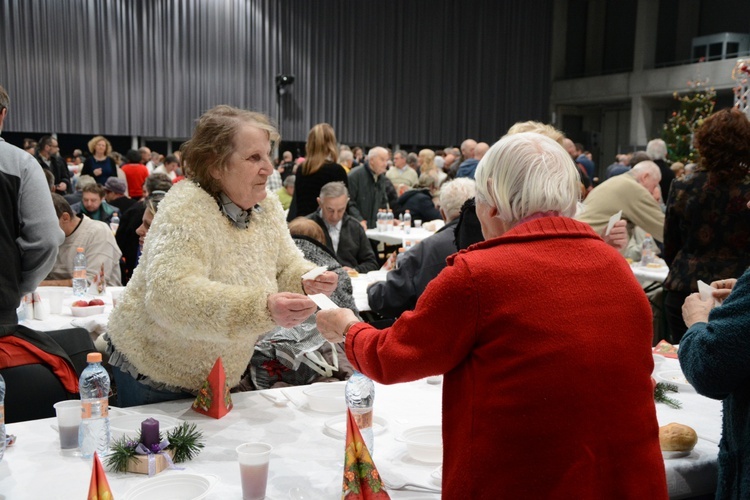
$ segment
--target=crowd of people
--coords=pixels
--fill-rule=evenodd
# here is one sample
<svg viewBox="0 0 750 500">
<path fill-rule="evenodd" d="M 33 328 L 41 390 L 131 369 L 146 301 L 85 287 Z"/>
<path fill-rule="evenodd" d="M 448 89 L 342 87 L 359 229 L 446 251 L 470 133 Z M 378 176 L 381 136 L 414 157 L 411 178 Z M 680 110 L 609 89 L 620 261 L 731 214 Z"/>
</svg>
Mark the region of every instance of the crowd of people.
<svg viewBox="0 0 750 500">
<path fill-rule="evenodd" d="M 127 285 L 97 346 L 106 353 L 121 407 L 194 397 L 217 358 L 221 356 L 229 385 L 241 391 L 321 381 L 317 368 L 302 360 L 302 338 L 329 360 L 334 349 L 348 359 L 332 377 L 343 380 L 356 369 L 380 383 L 396 383 L 444 373 L 444 497 L 483 497 L 499 488 L 507 497 L 667 497 L 651 382 L 652 308 L 627 259 L 637 260 L 647 233 L 670 268 L 666 283 L 667 339 L 681 343 L 680 356 L 686 375 L 701 393 L 724 400 L 724 432 L 720 456 L 720 492 L 729 496 L 746 496 L 750 474 L 739 466 L 748 454 L 747 386 L 748 267 L 750 263 L 750 120 L 738 110 L 721 110 L 708 118 L 694 136 L 700 160 L 696 166 L 668 164 L 665 142 L 655 138 L 644 151 L 620 156 L 610 167 L 598 169 L 586 150 L 549 124 L 520 121 L 492 144 L 466 139 L 457 147 L 413 151 L 377 146 L 365 150 L 340 144 L 332 125 L 320 122 L 310 129 L 303 157 L 284 150 L 272 158 L 280 134 L 265 115 L 222 105 L 204 112 L 181 150 L 165 157 L 144 148 L 117 155 L 104 135 L 91 138 L 88 155 L 75 151 L 68 166 L 53 135 L 19 149 L 0 140 L 0 181 L 17 189 L 5 204 L 18 223 L 4 228 L 0 242 L 12 265 L 0 275 L 0 320 L 14 325 L 19 298 L 40 284 L 70 286 L 75 249 L 84 247 L 91 275 L 102 271 L 109 285 Z M 351 276 L 379 269 L 388 256 L 367 235 L 383 209 L 428 221 L 441 219 L 444 228 L 399 256 L 386 281 L 368 287 L 368 300 L 376 319 L 392 319 L 384 330 L 364 321 L 352 298 Z M 697 280 L 711 282 L 720 306 L 697 297 Z M 321 312 L 308 295 L 329 295 L 340 308 Z M 604 340 L 617 355 L 616 363 L 592 347 Z M 10 99 L 0 86 L 0 131 Z M 309 280 L 302 275 L 320 265 L 327 271 Z M 619 388 L 616 401 L 603 400 L 613 384 Z M 623 219 L 610 226 L 610 217 L 619 211 Z"/>
</svg>

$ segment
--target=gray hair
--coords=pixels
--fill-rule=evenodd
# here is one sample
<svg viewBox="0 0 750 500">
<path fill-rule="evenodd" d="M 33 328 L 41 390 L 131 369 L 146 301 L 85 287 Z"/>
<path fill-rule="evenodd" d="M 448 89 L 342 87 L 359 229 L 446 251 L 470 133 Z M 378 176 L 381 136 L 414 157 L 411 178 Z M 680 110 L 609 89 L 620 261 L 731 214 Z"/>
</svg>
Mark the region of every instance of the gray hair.
<svg viewBox="0 0 750 500">
<path fill-rule="evenodd" d="M 289 175 L 284 179 L 283 183 L 283 187 L 293 186 L 295 185 L 296 177 L 295 175 Z"/>
<path fill-rule="evenodd" d="M 551 138 L 536 133 L 526 132 L 505 136 L 493 145 L 477 166 L 475 177 L 477 188 L 477 201 L 496 207 L 498 212 L 497 217 L 507 224 L 513 226 L 523 219 L 535 213 L 554 211 L 569 218 L 575 215 L 580 195 L 580 183 L 578 170 L 565 149 Z"/>
<path fill-rule="evenodd" d="M 332 198 L 337 198 L 345 195 L 348 196 L 348 190 L 345 184 L 339 180 L 335 182 L 330 182 L 324 185 L 321 189 L 319 196 L 321 199 Z"/>
<path fill-rule="evenodd" d="M 407 164 L 411 166 L 416 167 L 418 163 L 418 156 L 417 154 L 412 152 L 413 153 L 409 153 L 406 157 Z"/>
<path fill-rule="evenodd" d="M 648 160 L 642 161 L 635 165 L 629 172 L 632 175 L 638 180 L 643 174 L 648 174 L 652 177 L 656 179 L 661 180 L 662 175 L 660 170 L 658 166 L 653 161 Z"/>
<path fill-rule="evenodd" d="M 76 187 L 76 191 L 82 191 L 84 187 L 88 185 L 92 185 L 97 184 L 93 176 L 87 175 L 80 175 L 77 182 Z"/>
<path fill-rule="evenodd" d="M 664 140 L 660 139 L 654 139 L 648 142 L 646 151 L 650 156 L 654 160 L 664 160 L 667 155 L 667 146 Z"/>
<path fill-rule="evenodd" d="M 339 157 L 340 162 L 344 162 L 353 161 L 354 156 L 351 150 L 345 149 L 347 150 L 341 150 Z"/>
<path fill-rule="evenodd" d="M 384 153 L 388 154 L 388 150 L 384 148 L 379 146 L 377 146 L 370 149 L 367 156 L 369 161 L 371 159 L 380 154 Z"/>
<path fill-rule="evenodd" d="M 467 200 L 476 196 L 476 184 L 474 180 L 467 178 L 459 178 L 442 185 L 439 196 L 440 201 L 440 205 L 446 217 L 451 220 L 458 216 L 463 205 Z"/>
<path fill-rule="evenodd" d="M 405 159 L 407 159 L 408 153 L 405 151 L 400 149 L 393 152 L 394 156 L 397 154 L 404 158 Z"/>
</svg>

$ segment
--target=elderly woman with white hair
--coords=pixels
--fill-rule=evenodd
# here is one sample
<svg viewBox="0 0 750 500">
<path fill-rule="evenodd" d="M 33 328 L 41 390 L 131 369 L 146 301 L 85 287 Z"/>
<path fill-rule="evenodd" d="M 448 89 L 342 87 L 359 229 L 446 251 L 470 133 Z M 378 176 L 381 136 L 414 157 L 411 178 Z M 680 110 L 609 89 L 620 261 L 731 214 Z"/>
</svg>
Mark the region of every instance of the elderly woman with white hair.
<svg viewBox="0 0 750 500">
<path fill-rule="evenodd" d="M 360 321 L 349 311 L 341 309 L 318 312 L 318 328 L 330 341 L 344 341 L 347 354 L 355 369 L 381 383 L 392 384 L 443 373 L 443 498 L 668 498 L 651 382 L 651 313 L 649 304 L 627 263 L 587 225 L 573 220 L 580 194 L 577 169 L 564 149 L 552 139 L 531 132 L 502 137 L 476 167 L 477 211 L 486 240 L 449 258 L 447 267 L 427 287 L 413 311 L 405 313 L 387 330 L 378 330 Z"/>
</svg>

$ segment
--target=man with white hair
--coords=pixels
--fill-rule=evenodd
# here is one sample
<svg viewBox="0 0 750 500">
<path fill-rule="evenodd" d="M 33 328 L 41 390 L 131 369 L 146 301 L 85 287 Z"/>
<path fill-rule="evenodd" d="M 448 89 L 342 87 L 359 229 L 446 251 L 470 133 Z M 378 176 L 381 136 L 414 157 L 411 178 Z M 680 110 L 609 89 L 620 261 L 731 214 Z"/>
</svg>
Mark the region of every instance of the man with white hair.
<svg viewBox="0 0 750 500">
<path fill-rule="evenodd" d="M 675 175 L 666 160 L 668 151 L 666 143 L 661 139 L 652 139 L 647 145 L 646 151 L 654 162 L 659 167 L 661 174 L 661 179 L 660 184 L 662 195 L 665 199 L 669 194 L 670 186 L 675 177 Z"/>
<path fill-rule="evenodd" d="M 379 265 L 375 254 L 364 230 L 357 220 L 346 213 L 349 197 L 346 185 L 342 182 L 329 182 L 322 187 L 318 198 L 319 210 L 307 217 L 320 226 L 325 236 L 327 246 L 346 270 L 355 270 L 361 273 L 365 273 L 379 269 Z"/>
<path fill-rule="evenodd" d="M 385 174 L 389 158 L 388 151 L 382 147 L 373 147 L 368 153 L 368 162 L 355 168 L 349 173 L 348 182 L 350 197 L 349 213 L 360 222 L 365 229 L 376 227 L 378 210 L 388 206 L 386 179 Z"/>
<path fill-rule="evenodd" d="M 398 268 L 388 273 L 387 281 L 375 283 L 368 288 L 368 301 L 372 310 L 386 317 L 397 317 L 404 312 L 414 308 L 418 299 L 430 281 L 437 276 L 446 265 L 446 258 L 457 251 L 454 232 L 458 223 L 461 207 L 465 201 L 475 196 L 476 190 L 475 181 L 468 179 L 457 179 L 443 184 L 440 193 L 441 215 L 446 223 L 438 232 L 405 252 L 398 260 Z"/>
<path fill-rule="evenodd" d="M 463 162 L 459 167 L 456 176 L 458 178 L 464 177 L 474 179 L 475 171 L 479 162 L 484 156 L 489 149 L 489 144 L 482 142 L 476 143 L 473 149 L 473 157 Z"/>
<path fill-rule="evenodd" d="M 628 172 L 608 179 L 592 190 L 583 202 L 583 209 L 575 218 L 589 224 L 597 233 L 601 233 L 606 227 L 611 216 L 622 210 L 622 218 L 649 233 L 658 241 L 663 241 L 664 215 L 660 207 L 658 200 L 660 194 L 659 183 L 661 179 L 661 173 L 658 166 L 653 161 L 642 161 L 636 165 Z"/>
</svg>

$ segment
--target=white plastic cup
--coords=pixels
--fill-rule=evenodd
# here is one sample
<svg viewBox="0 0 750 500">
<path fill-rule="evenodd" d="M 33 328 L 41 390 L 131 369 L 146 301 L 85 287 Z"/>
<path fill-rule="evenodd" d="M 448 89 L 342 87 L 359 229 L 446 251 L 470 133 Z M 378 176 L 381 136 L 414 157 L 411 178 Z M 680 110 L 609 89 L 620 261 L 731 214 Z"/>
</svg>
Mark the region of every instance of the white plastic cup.
<svg viewBox="0 0 750 500">
<path fill-rule="evenodd" d="M 61 314 L 62 312 L 63 299 L 65 294 L 65 289 L 56 287 L 42 287 L 37 290 L 43 301 L 47 302 L 49 306 L 49 314 Z"/>
<path fill-rule="evenodd" d="M 422 224 L 422 220 L 418 219 L 414 220 L 414 227 L 417 228 L 421 228 Z"/>
<path fill-rule="evenodd" d="M 68 452 L 72 452 L 78 449 L 78 432 L 81 421 L 81 400 L 67 400 L 58 402 L 53 405 L 56 411 L 61 450 Z"/>
<path fill-rule="evenodd" d="M 237 451 L 240 470 L 243 498 L 243 500 L 264 500 L 266 493 L 270 456 L 272 448 L 269 444 L 258 442 L 253 443 L 246 443 L 237 447 Z"/>
</svg>

